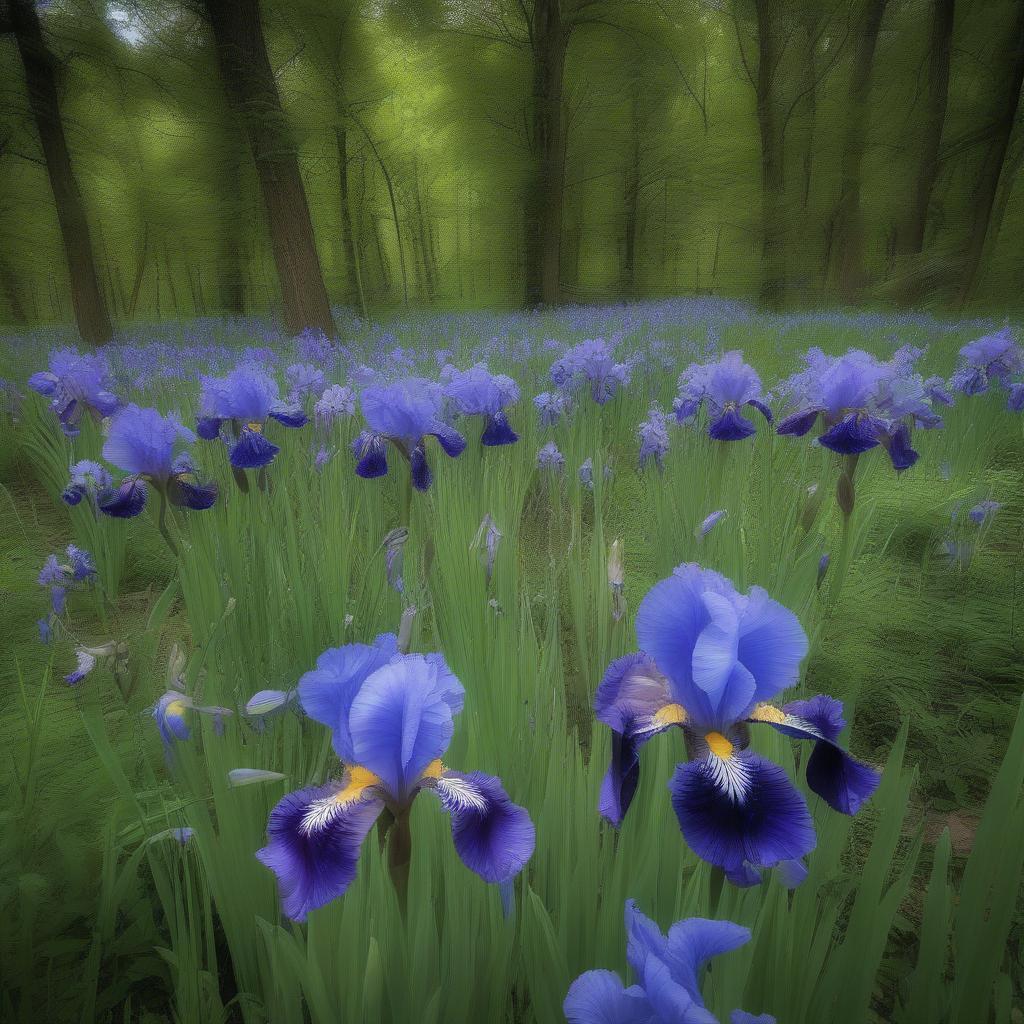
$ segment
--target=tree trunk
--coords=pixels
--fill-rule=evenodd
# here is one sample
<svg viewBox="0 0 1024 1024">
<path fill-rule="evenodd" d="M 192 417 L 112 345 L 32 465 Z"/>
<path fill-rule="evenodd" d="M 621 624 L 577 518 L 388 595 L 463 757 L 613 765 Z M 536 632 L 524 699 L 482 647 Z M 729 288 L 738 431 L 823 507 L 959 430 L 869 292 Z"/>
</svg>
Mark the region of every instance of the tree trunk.
<svg viewBox="0 0 1024 1024">
<path fill-rule="evenodd" d="M 366 312 L 361 283 L 361 268 L 357 260 L 348 173 L 348 161 L 347 128 L 341 121 L 335 132 L 340 187 L 339 195 L 341 222 L 341 241 L 346 263 L 346 304 L 354 308 L 358 305 L 365 317 Z"/>
<path fill-rule="evenodd" d="M 640 88 L 638 69 L 634 69 L 633 90 L 631 100 L 630 160 L 625 173 L 624 193 L 625 207 L 624 244 L 621 287 L 624 297 L 634 300 L 637 296 L 636 252 L 639 226 L 639 202 L 641 171 L 641 130 L 640 115 L 642 99 L 639 92 Z"/>
<path fill-rule="evenodd" d="M 781 127 L 774 80 L 779 50 L 772 10 L 772 0 L 755 0 L 758 29 L 758 63 L 756 85 L 757 114 L 761 144 L 762 209 L 762 254 L 760 298 L 761 305 L 770 309 L 779 309 L 784 305 L 787 291 L 785 208 Z"/>
<path fill-rule="evenodd" d="M 53 195 L 67 263 L 75 318 L 81 338 L 88 344 L 100 345 L 111 339 L 113 332 L 108 310 L 100 288 L 84 204 L 71 162 L 60 113 L 54 59 L 45 42 L 34 0 L 9 0 L 10 22 L 24 69 L 30 105 L 40 139 Z"/>
<path fill-rule="evenodd" d="M 939 167 L 938 157 L 947 108 L 950 71 L 951 44 L 955 17 L 955 0 L 935 0 L 930 38 L 925 108 L 923 115 L 923 135 L 918 153 L 914 190 L 905 222 L 897 240 L 897 254 L 901 256 L 920 255 L 924 247 L 929 206 Z"/>
<path fill-rule="evenodd" d="M 16 276 L 9 262 L 0 253 L 0 288 L 6 300 L 12 323 L 24 324 L 28 320 L 18 285 Z"/>
<path fill-rule="evenodd" d="M 869 114 L 868 102 L 874 58 L 879 32 L 886 6 L 886 0 L 868 0 L 861 31 L 858 39 L 850 87 L 848 115 L 843 148 L 840 195 L 836 210 L 837 280 L 840 297 L 848 304 L 859 297 L 865 284 L 864 258 L 865 254 L 865 229 L 861 204 L 862 168 Z"/>
<path fill-rule="evenodd" d="M 243 263 L 243 232 L 245 221 L 242 215 L 243 170 L 242 161 L 244 142 L 233 128 L 225 125 L 226 149 L 219 178 L 220 200 L 218 205 L 220 216 L 216 262 L 217 287 L 219 303 L 223 311 L 234 316 L 242 316 L 245 312 L 245 275 Z"/>
<path fill-rule="evenodd" d="M 962 306 L 972 297 L 992 221 L 992 215 L 1024 81 L 1024 2 L 1018 2 L 1013 25 L 1003 38 L 1004 45 L 996 66 L 1002 68 L 1002 81 L 996 94 L 991 123 L 991 139 L 976 180 L 970 215 L 970 228 L 963 258 L 963 270 L 957 296 L 958 305 Z"/>
<path fill-rule="evenodd" d="M 261 26 L 258 0 L 203 0 L 214 36 L 221 77 L 229 103 L 242 122 L 254 160 L 266 211 L 272 250 L 282 298 L 284 327 L 293 335 L 310 326 L 332 336 L 336 334 L 315 242 L 314 234 L 296 151 L 286 121 Z"/>
<path fill-rule="evenodd" d="M 535 0 L 532 36 L 533 59 L 532 130 L 531 146 L 533 151 L 534 175 L 524 202 L 525 228 L 525 299 L 528 307 L 557 304 L 559 297 L 560 273 L 560 256 L 565 170 L 565 150 L 563 116 L 563 78 L 568 32 L 561 19 L 560 0 Z"/>
</svg>

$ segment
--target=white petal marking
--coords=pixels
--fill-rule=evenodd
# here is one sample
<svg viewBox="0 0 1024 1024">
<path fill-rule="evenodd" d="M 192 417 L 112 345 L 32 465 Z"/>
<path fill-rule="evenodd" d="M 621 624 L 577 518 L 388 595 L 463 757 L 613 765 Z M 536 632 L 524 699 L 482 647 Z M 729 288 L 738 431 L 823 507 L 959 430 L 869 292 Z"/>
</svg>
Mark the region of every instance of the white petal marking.
<svg viewBox="0 0 1024 1024">
<path fill-rule="evenodd" d="M 744 803 L 749 792 L 751 781 L 750 767 L 742 757 L 734 756 L 723 758 L 709 752 L 703 763 L 703 770 L 714 785 L 725 793 L 733 802 Z"/>
<path fill-rule="evenodd" d="M 436 786 L 438 794 L 446 808 L 452 812 L 472 810 L 482 814 L 488 810 L 488 801 L 485 795 L 468 780 L 456 776 L 444 775 L 437 780 Z"/>
</svg>

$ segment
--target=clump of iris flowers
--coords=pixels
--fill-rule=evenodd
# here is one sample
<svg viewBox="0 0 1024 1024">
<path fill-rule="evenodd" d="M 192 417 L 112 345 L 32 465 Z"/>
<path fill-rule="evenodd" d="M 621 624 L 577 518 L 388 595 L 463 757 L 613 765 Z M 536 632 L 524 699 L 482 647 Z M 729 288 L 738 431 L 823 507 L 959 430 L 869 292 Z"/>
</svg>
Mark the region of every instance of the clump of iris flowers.
<svg viewBox="0 0 1024 1024">
<path fill-rule="evenodd" d="M 708 411 L 708 434 L 713 440 L 728 441 L 741 440 L 756 434 L 756 425 L 741 413 L 744 407 L 754 408 L 764 416 L 768 423 L 772 423 L 772 414 L 764 395 L 761 381 L 755 370 L 744 362 L 740 351 L 729 351 L 717 361 L 701 364 L 691 364 L 679 377 L 679 394 L 673 405 L 677 420 L 682 423 L 695 417 L 702 404 L 706 404 Z"/>
<path fill-rule="evenodd" d="M 231 466 L 236 470 L 259 469 L 271 463 L 280 450 L 264 433 L 268 419 L 273 419 L 287 427 L 298 428 L 307 423 L 307 415 L 299 403 L 281 401 L 276 379 L 256 363 L 244 363 L 223 377 L 201 377 L 200 414 L 198 418 L 196 432 L 204 441 L 223 437 L 227 446 Z"/>
<path fill-rule="evenodd" d="M 520 391 L 518 384 L 508 375 L 490 373 L 485 363 L 478 363 L 466 371 L 461 371 L 452 366 L 446 366 L 441 373 L 445 396 L 458 413 L 465 416 L 479 415 L 484 417 L 484 428 L 480 439 L 483 446 L 499 446 L 513 443 L 518 440 L 518 436 L 510 425 L 504 411 L 506 407 L 519 401 Z"/>
<path fill-rule="evenodd" d="M 88 412 L 96 421 L 111 415 L 120 407 L 120 399 L 112 392 L 113 380 L 106 357 L 98 354 L 80 354 L 75 348 L 55 350 L 49 354 L 49 370 L 35 373 L 29 378 L 28 386 L 50 400 L 50 407 L 57 417 L 64 435 L 73 437 L 80 433 L 79 424 L 84 413 Z"/>
<path fill-rule="evenodd" d="M 533 398 L 533 403 L 538 413 L 540 424 L 544 426 L 555 426 L 561 418 L 571 408 L 571 401 L 568 395 L 560 391 L 551 392 L 545 391 Z"/>
<path fill-rule="evenodd" d="M 437 439 L 443 451 L 450 457 L 458 457 L 466 447 L 464 436 L 442 420 L 443 389 L 438 383 L 423 378 L 411 377 L 390 384 L 372 385 L 364 389 L 360 396 L 360 404 L 368 429 L 363 430 L 352 443 L 352 450 L 357 461 L 356 473 L 363 478 L 370 479 L 386 475 L 388 471 L 386 448 L 389 442 L 410 464 L 412 483 L 417 490 L 427 491 L 433 478 L 426 456 L 426 438 L 431 435 Z"/>
<path fill-rule="evenodd" d="M 90 553 L 70 543 L 66 549 L 67 561 L 61 562 L 56 554 L 49 555 L 38 576 L 37 583 L 49 591 L 51 607 L 47 617 L 38 621 L 40 637 L 44 642 L 49 642 L 55 622 L 65 611 L 67 594 L 71 591 L 84 589 L 96 580 L 97 574 L 95 564 Z"/>
<path fill-rule="evenodd" d="M 613 347 L 601 339 L 590 339 L 575 345 L 553 364 L 550 371 L 551 378 L 556 387 L 569 392 L 589 383 L 591 396 L 595 403 L 602 405 L 612 399 L 620 388 L 630 385 L 632 368 L 629 362 L 615 362 Z"/>
<path fill-rule="evenodd" d="M 450 769 L 441 761 L 454 732 L 454 718 L 463 708 L 464 690 L 440 654 L 401 654 L 397 637 L 385 633 L 371 645 L 353 644 L 325 651 L 298 683 L 300 701 L 309 717 L 331 728 L 333 748 L 342 762 L 341 779 L 289 793 L 272 810 L 268 825 L 268 843 L 256 856 L 278 876 L 284 914 L 300 922 L 310 912 L 343 895 L 355 877 L 362 841 L 379 817 L 388 836 L 388 866 L 401 904 L 404 908 L 412 838 L 409 825 L 410 806 L 421 791 L 432 792 L 450 815 L 453 840 L 462 862 L 487 882 L 506 883 L 519 873 L 533 853 L 536 832 L 527 812 L 511 801 L 498 778 L 478 772 L 464 774 Z"/>
<path fill-rule="evenodd" d="M 780 388 L 797 407 L 777 424 L 779 435 L 804 436 L 820 422 L 818 443 L 842 456 L 857 456 L 877 446 L 885 448 L 895 469 L 901 471 L 909 468 L 918 460 L 918 454 L 911 446 L 911 427 L 931 428 L 943 425 L 929 400 L 922 378 L 911 370 L 907 360 L 880 361 L 867 352 L 853 349 L 839 357 L 826 356 L 820 349 L 812 348 L 805 356 L 807 368 L 788 379 Z"/>
<path fill-rule="evenodd" d="M 750 723 L 766 723 L 789 737 L 815 741 L 806 769 L 808 786 L 838 812 L 853 814 L 876 789 L 880 777 L 874 769 L 851 758 L 836 742 L 844 726 L 841 702 L 823 695 L 777 707 L 766 702 L 795 683 L 809 643 L 797 617 L 757 586 L 744 596 L 721 574 L 691 563 L 682 565 L 648 592 L 637 611 L 636 630 L 641 650 L 611 663 L 594 698 L 597 718 L 613 730 L 612 760 L 601 789 L 600 812 L 617 828 L 622 822 L 638 785 L 640 748 L 652 737 L 674 727 L 684 730 L 688 760 L 678 765 L 669 786 L 672 803 L 685 841 L 697 855 L 720 869 L 737 885 L 755 885 L 762 869 L 779 865 L 791 874 L 801 873 L 799 861 L 815 847 L 815 833 L 806 802 L 781 768 L 748 748 Z"/>
<path fill-rule="evenodd" d="M 1015 343 L 1010 327 L 1005 327 L 999 332 L 984 336 L 962 347 L 959 351 L 960 363 L 950 380 L 950 386 L 968 396 L 986 393 L 994 382 L 1009 391 L 1013 387 L 1011 378 L 1024 370 L 1024 351 Z"/>
<path fill-rule="evenodd" d="M 632 899 L 625 904 L 625 922 L 627 937 L 627 959 L 637 981 L 626 989 L 619 974 L 606 970 L 589 970 L 573 981 L 562 1008 L 570 1024 L 718 1024 L 717 1019 L 706 1008 L 700 988 L 700 974 L 710 958 L 734 951 L 752 938 L 749 929 L 728 921 L 691 918 L 676 922 L 665 936 L 655 923 L 640 912 Z M 775 1024 L 775 1018 L 768 1014 L 757 1016 L 735 1009 L 730 1017 L 731 1024 Z"/>
<path fill-rule="evenodd" d="M 93 509 L 94 513 L 98 511 L 97 504 L 97 496 L 112 485 L 112 478 L 107 469 L 97 462 L 89 460 L 82 460 L 71 466 L 69 482 L 62 493 L 61 498 L 68 506 L 77 506 L 86 498 Z"/>
<path fill-rule="evenodd" d="M 97 508 L 105 514 L 117 518 L 131 518 L 141 513 L 147 502 L 147 483 L 156 490 L 161 500 L 158 525 L 172 552 L 177 550 L 166 529 L 165 516 L 167 503 L 194 510 L 205 510 L 213 505 L 217 496 L 217 484 L 197 482 L 195 467 L 189 454 L 181 448 L 195 441 L 195 435 L 172 414 L 164 416 L 155 409 L 128 405 L 113 418 L 102 452 L 105 459 L 128 474 L 115 486 L 109 487 L 97 496 Z"/>
</svg>

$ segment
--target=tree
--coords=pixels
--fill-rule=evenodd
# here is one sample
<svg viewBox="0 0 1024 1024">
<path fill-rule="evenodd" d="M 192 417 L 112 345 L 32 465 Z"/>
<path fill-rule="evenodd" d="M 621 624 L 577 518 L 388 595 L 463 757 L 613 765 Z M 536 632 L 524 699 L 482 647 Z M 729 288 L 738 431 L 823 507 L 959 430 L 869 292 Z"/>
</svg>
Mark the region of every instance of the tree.
<svg viewBox="0 0 1024 1024">
<path fill-rule="evenodd" d="M 88 220 L 83 199 L 70 157 L 61 116 L 57 82 L 57 63 L 46 42 L 34 0 L 7 0 L 6 9 L 0 5 L 0 29 L 13 33 L 24 71 L 29 103 L 36 126 L 54 200 L 68 270 L 74 314 L 79 333 L 85 343 L 100 346 L 111 338 L 113 331 L 105 300 L 99 284 Z"/>
<path fill-rule="evenodd" d="M 275 266 L 281 290 L 284 327 L 293 334 L 312 326 L 333 337 L 336 331 L 329 305 L 305 191 L 299 169 L 297 154 L 282 107 L 274 74 L 269 61 L 260 17 L 259 0 L 203 0 L 209 23 L 212 27 L 221 79 L 230 105 L 242 123 L 255 165 L 264 204 Z"/>
</svg>

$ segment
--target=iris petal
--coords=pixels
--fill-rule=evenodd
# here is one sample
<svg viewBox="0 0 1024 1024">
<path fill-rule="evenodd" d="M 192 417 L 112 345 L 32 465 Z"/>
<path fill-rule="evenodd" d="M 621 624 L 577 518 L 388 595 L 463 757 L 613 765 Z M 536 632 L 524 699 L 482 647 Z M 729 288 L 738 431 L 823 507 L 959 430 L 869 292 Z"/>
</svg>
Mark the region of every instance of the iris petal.
<svg viewBox="0 0 1024 1024">
<path fill-rule="evenodd" d="M 758 867 L 773 866 L 781 861 L 802 857 L 814 848 L 816 840 L 812 821 L 804 798 L 794 787 L 781 767 L 748 750 L 732 754 L 728 761 L 732 791 L 715 762 L 724 760 L 710 757 L 679 765 L 669 785 L 673 804 L 685 841 L 698 856 L 723 870 L 735 879 L 744 877 L 743 865 L 747 862 Z"/>
<path fill-rule="evenodd" d="M 446 770 L 438 781 L 435 788 L 443 806 L 450 813 L 453 840 L 460 858 L 467 867 L 489 883 L 506 882 L 519 873 L 532 855 L 535 847 L 535 829 L 527 811 L 511 801 L 499 778 L 479 772 L 464 774 Z"/>
<path fill-rule="evenodd" d="M 779 435 L 800 436 L 806 435 L 814 425 L 821 411 L 820 407 L 802 410 L 783 418 L 777 426 L 776 431 Z"/>
<path fill-rule="evenodd" d="M 97 496 L 97 505 L 100 511 L 107 515 L 117 518 L 129 518 L 140 514 L 146 504 L 148 493 L 146 485 L 139 478 L 127 478 L 116 488 L 106 489 Z"/>
<path fill-rule="evenodd" d="M 820 445 L 840 454 L 847 455 L 862 453 L 878 445 L 880 435 L 884 430 L 884 424 L 876 418 L 865 414 L 853 412 L 846 415 L 819 438 Z"/>
<path fill-rule="evenodd" d="M 288 794 L 274 807 L 268 823 L 268 844 L 256 853 L 257 858 L 277 875 L 282 898 L 282 910 L 292 920 L 303 921 L 311 910 L 321 907 L 344 893 L 355 877 L 361 844 L 383 807 L 382 800 L 375 798 L 358 799 L 349 803 L 330 803 L 338 794 L 338 787 L 329 785 L 304 789 Z"/>
<path fill-rule="evenodd" d="M 582 974 L 572 984 L 562 1007 L 569 1024 L 650 1024 L 653 1020 L 653 1011 L 641 988 L 635 985 L 625 989 L 620 977 L 613 972 L 605 970 L 592 970 Z"/>
<path fill-rule="evenodd" d="M 749 598 L 740 620 L 737 651 L 738 659 L 754 676 L 757 685 L 752 700 L 763 701 L 795 683 L 799 677 L 799 667 L 808 650 L 808 639 L 798 617 L 791 611 L 771 598 L 764 589 L 756 586 L 751 588 Z"/>
<path fill-rule="evenodd" d="M 484 430 L 481 436 L 481 444 L 485 446 L 498 446 L 515 443 L 520 437 L 511 427 L 503 412 L 499 412 L 486 417 Z"/>
<path fill-rule="evenodd" d="M 353 450 L 358 460 L 356 467 L 356 474 L 365 479 L 371 479 L 387 475 L 388 468 L 384 439 L 380 436 L 367 431 L 359 435 L 353 443 Z"/>
<path fill-rule="evenodd" d="M 422 443 L 417 445 L 410 451 L 410 462 L 412 482 L 414 488 L 420 491 L 428 490 L 433 479 L 431 471 L 427 462 L 424 448 Z"/>
<path fill-rule="evenodd" d="M 756 434 L 756 426 L 734 407 L 726 410 L 709 424 L 708 434 L 713 440 L 728 441 L 742 440 Z"/>
<path fill-rule="evenodd" d="M 231 446 L 229 458 L 231 466 L 241 469 L 254 469 L 263 467 L 271 463 L 280 450 L 279 447 L 270 442 L 262 433 L 247 426 L 242 429 L 239 439 Z"/>
</svg>

